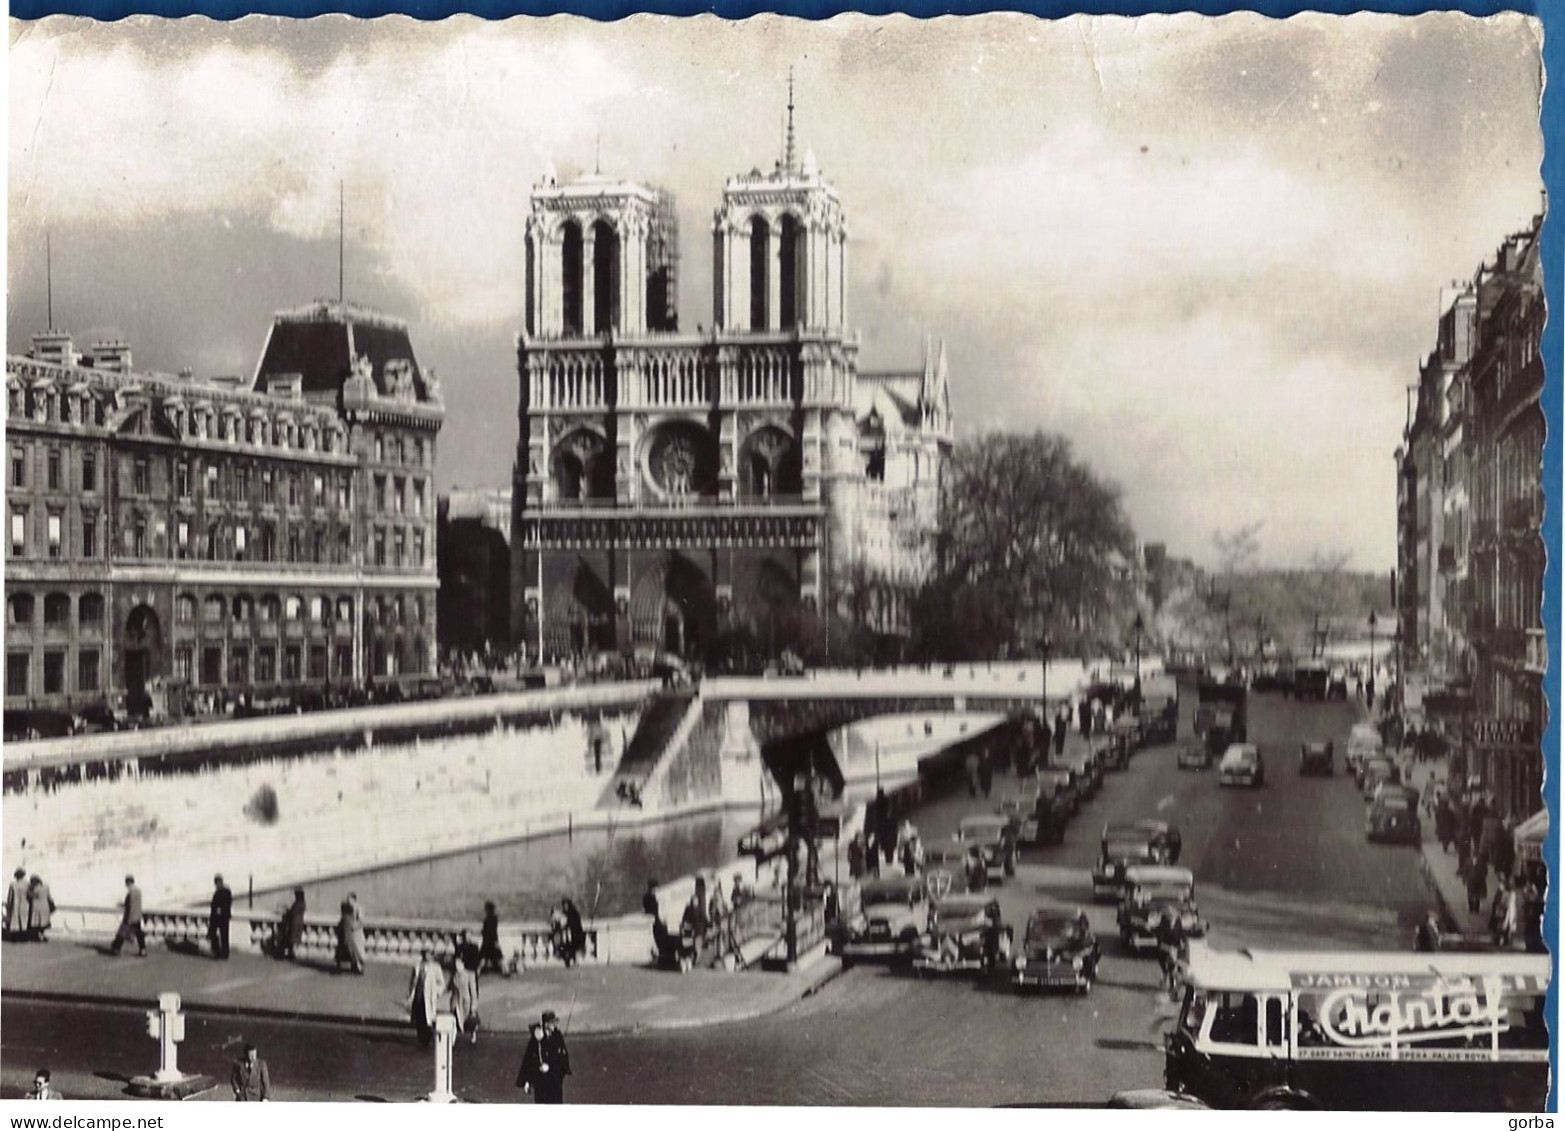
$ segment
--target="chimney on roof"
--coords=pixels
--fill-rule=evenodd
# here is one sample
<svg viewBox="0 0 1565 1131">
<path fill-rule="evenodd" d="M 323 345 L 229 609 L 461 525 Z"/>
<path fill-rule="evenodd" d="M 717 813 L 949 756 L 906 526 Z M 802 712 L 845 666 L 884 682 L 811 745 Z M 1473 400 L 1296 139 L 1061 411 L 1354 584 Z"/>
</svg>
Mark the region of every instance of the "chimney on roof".
<svg viewBox="0 0 1565 1131">
<path fill-rule="evenodd" d="M 296 401 L 302 400 L 302 373 L 281 373 L 270 375 L 267 380 L 267 394 L 279 399 Z"/>
<path fill-rule="evenodd" d="M 91 349 L 91 363 L 93 368 L 104 371 L 123 374 L 130 372 L 132 367 L 131 345 L 122 339 L 97 342 Z"/>
<path fill-rule="evenodd" d="M 33 359 L 42 362 L 60 365 L 76 365 L 81 361 L 81 357 L 74 349 L 72 336 L 67 332 L 50 330 L 32 335 L 32 348 L 30 352 Z"/>
<path fill-rule="evenodd" d="M 192 368 L 188 367 L 184 367 L 179 370 L 177 375 L 180 381 L 191 382 L 194 380 L 194 372 Z"/>
</svg>

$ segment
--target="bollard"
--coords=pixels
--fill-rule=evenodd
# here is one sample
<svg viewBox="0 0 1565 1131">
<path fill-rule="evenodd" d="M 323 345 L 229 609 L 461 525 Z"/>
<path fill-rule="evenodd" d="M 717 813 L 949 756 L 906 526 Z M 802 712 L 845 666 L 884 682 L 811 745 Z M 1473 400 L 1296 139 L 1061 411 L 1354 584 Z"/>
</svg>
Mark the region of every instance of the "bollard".
<svg viewBox="0 0 1565 1131">
<path fill-rule="evenodd" d="M 438 1013 L 435 1019 L 434 1032 L 434 1061 L 435 1079 L 434 1090 L 425 1098 L 426 1102 L 439 1103 L 452 1103 L 458 1100 L 452 1089 L 453 1075 L 453 1051 L 457 1027 L 454 1013 Z"/>
<path fill-rule="evenodd" d="M 185 1037 L 185 1018 L 181 1011 L 181 999 L 179 993 L 160 993 L 157 1009 L 146 1012 L 147 1034 L 159 1041 L 159 1069 L 152 1075 L 132 1078 L 129 1085 L 130 1094 L 165 1099 L 182 1099 L 214 1087 L 216 1082 L 212 1077 L 184 1074 L 178 1069 L 177 1046 Z"/>
</svg>

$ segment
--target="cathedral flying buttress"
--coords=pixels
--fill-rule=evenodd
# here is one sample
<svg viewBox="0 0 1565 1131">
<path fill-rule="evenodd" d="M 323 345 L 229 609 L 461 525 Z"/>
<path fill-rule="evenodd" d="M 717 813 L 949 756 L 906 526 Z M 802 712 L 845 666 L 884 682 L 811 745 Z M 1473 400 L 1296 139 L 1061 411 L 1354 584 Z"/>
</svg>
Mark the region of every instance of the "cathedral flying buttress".
<svg viewBox="0 0 1565 1131">
<path fill-rule="evenodd" d="M 841 202 L 811 153 L 795 160 L 790 99 L 789 141 L 774 167 L 728 178 L 713 220 L 713 327 L 696 333 L 680 331 L 677 304 L 678 230 L 672 197 L 653 185 L 595 174 L 563 180 L 551 164 L 532 191 L 525 235 L 525 313 L 518 339 L 519 442 L 512 493 L 512 631 L 514 640 L 546 658 L 650 648 L 720 665 L 795 646 L 823 610 L 843 612 L 850 588 L 881 584 L 889 595 L 874 603 L 873 631 L 895 636 L 903 619 L 890 590 L 906 591 L 925 571 L 938 523 L 939 480 L 952 437 L 943 350 L 929 350 L 920 373 L 861 374 L 857 338 L 847 327 L 848 230 Z"/>
</svg>

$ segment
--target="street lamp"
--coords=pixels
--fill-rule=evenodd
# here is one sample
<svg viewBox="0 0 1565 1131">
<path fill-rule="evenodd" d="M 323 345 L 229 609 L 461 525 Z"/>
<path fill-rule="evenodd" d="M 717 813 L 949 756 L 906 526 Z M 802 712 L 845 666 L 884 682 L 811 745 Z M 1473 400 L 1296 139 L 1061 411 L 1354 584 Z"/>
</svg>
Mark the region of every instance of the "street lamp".
<svg viewBox="0 0 1565 1131">
<path fill-rule="evenodd" d="M 1368 692 L 1367 698 L 1369 707 L 1373 711 L 1373 695 L 1375 666 L 1374 657 L 1375 633 L 1377 625 L 1377 616 L 1373 608 L 1368 618 L 1368 624 L 1370 632 L 1369 669 L 1366 685 Z"/>
<path fill-rule="evenodd" d="M 1041 663 L 1041 690 L 1042 698 L 1040 708 L 1040 717 L 1046 721 L 1048 716 L 1047 691 L 1047 666 L 1052 645 L 1052 639 L 1046 634 L 1039 641 L 1039 646 L 1042 658 Z"/>
<path fill-rule="evenodd" d="M 1142 614 L 1138 611 L 1135 618 L 1133 626 L 1135 633 L 1135 672 L 1134 693 L 1138 711 L 1141 697 L 1141 674 L 1140 670 L 1142 637 L 1145 627 Z"/>
</svg>

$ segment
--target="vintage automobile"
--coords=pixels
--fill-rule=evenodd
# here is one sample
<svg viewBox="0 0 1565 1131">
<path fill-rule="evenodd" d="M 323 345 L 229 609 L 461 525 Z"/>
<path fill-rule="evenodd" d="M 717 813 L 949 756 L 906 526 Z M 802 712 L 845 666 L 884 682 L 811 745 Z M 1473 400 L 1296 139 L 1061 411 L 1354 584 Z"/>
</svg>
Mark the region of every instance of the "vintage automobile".
<svg viewBox="0 0 1565 1131">
<path fill-rule="evenodd" d="M 1156 927 L 1159 917 L 1167 910 L 1172 910 L 1181 917 L 1187 938 L 1200 938 L 1205 936 L 1205 923 L 1200 917 L 1194 896 L 1195 886 L 1193 874 L 1187 867 L 1161 866 L 1140 866 L 1127 869 L 1117 919 L 1121 941 L 1130 952 L 1157 947 Z"/>
<path fill-rule="evenodd" d="M 1211 757 L 1206 745 L 1203 741 L 1186 742 L 1180 746 L 1177 753 L 1177 765 L 1179 769 L 1186 769 L 1190 768 L 1204 770 L 1211 766 Z"/>
<path fill-rule="evenodd" d="M 1093 893 L 1095 900 L 1118 900 L 1128 868 L 1144 865 L 1176 864 L 1182 851 L 1182 838 L 1178 827 L 1160 820 L 1144 819 L 1131 822 L 1117 822 L 1106 825 L 1102 832 L 1099 858 L 1092 871 Z"/>
<path fill-rule="evenodd" d="M 1346 669 L 1339 665 L 1331 668 L 1327 689 L 1327 700 L 1332 701 L 1346 701 L 1348 697 L 1348 678 Z"/>
<path fill-rule="evenodd" d="M 1383 783 L 1400 784 L 1401 780 L 1400 769 L 1387 757 L 1374 757 L 1367 760 L 1362 766 L 1358 779 L 1365 802 L 1372 800 L 1378 787 Z"/>
<path fill-rule="evenodd" d="M 1334 775 L 1334 745 L 1331 741 L 1321 742 L 1301 742 L 1299 772 L 1301 776 L 1317 775 L 1330 776 Z"/>
<path fill-rule="evenodd" d="M 1009 961 L 1009 941 L 1001 924 L 998 902 L 982 895 L 952 894 L 937 899 L 930 908 L 926 931 L 920 938 L 913 959 L 913 968 L 917 974 L 981 971 L 986 967 L 985 951 L 986 937 L 992 925 L 1000 929 L 996 958 Z"/>
<path fill-rule="evenodd" d="M 1143 740 L 1143 731 L 1141 719 L 1133 715 L 1119 717 L 1115 722 L 1109 743 L 1105 744 L 1104 759 L 1108 768 L 1123 770 L 1128 768 L 1132 755 L 1141 747 Z"/>
<path fill-rule="evenodd" d="M 1069 987 L 1086 994 L 1092 989 L 1101 955 L 1096 938 L 1084 913 L 1063 914 L 1056 910 L 1037 910 L 1029 917 L 1020 944 L 1013 946 L 1011 981 L 1017 989 L 1032 987 Z"/>
<path fill-rule="evenodd" d="M 1067 768 L 1075 774 L 1078 796 L 1083 801 L 1089 800 L 1095 796 L 1102 784 L 1102 768 L 1097 759 L 1088 753 L 1067 753 L 1050 759 L 1049 766 L 1056 768 Z"/>
<path fill-rule="evenodd" d="M 828 951 L 841 958 L 844 967 L 866 958 L 911 958 L 928 917 L 927 889 L 922 876 L 889 877 L 865 881 L 860 887 L 859 909 L 845 921 L 837 925 L 828 937 Z"/>
<path fill-rule="evenodd" d="M 1219 785 L 1224 786 L 1242 784 L 1251 787 L 1258 787 L 1264 784 L 1264 766 L 1260 750 L 1255 745 L 1247 743 L 1236 743 L 1228 747 L 1219 765 Z"/>
<path fill-rule="evenodd" d="M 999 872 L 1008 877 L 1015 876 L 1017 858 L 1016 828 L 1007 816 L 995 814 L 979 814 L 962 818 L 953 839 L 966 850 L 975 846 L 980 850 L 988 873 L 988 882 L 996 882 Z"/>
<path fill-rule="evenodd" d="M 1418 795 L 1415 789 L 1388 782 L 1380 785 L 1370 804 L 1366 824 L 1366 835 L 1369 842 L 1385 841 L 1406 843 L 1418 846 L 1423 838 L 1418 811 Z"/>
<path fill-rule="evenodd" d="M 1383 740 L 1374 725 L 1367 723 L 1354 724 L 1350 732 L 1345 757 L 1345 765 L 1357 780 L 1364 762 L 1370 758 L 1381 754 L 1383 747 Z"/>
<path fill-rule="evenodd" d="M 1047 792 L 1051 798 L 1054 808 L 1063 810 L 1068 817 L 1074 817 L 1079 811 L 1081 800 L 1081 791 L 1075 772 L 1069 768 L 1048 766 L 1036 771 L 1035 777 L 1039 784 L 1040 792 Z"/>
</svg>

